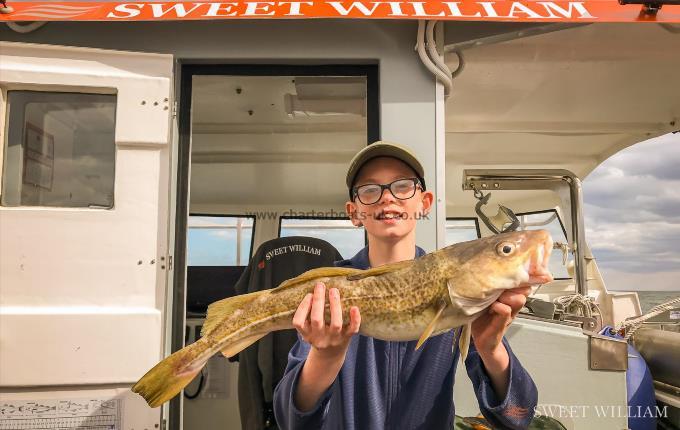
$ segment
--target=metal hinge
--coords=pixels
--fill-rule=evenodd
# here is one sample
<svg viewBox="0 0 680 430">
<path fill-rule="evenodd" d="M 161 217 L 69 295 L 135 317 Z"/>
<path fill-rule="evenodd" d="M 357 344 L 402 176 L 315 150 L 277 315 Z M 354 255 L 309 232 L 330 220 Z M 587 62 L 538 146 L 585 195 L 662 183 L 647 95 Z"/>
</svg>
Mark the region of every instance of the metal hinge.
<svg viewBox="0 0 680 430">
<path fill-rule="evenodd" d="M 167 265 L 167 270 L 172 270 L 173 264 L 173 258 L 172 254 L 167 256 L 162 256 L 160 257 L 161 265 L 161 270 L 165 270 Z"/>
<path fill-rule="evenodd" d="M 173 102 L 172 111 L 172 117 L 175 118 L 176 118 L 177 115 L 178 103 L 179 102 L 175 101 Z"/>
</svg>

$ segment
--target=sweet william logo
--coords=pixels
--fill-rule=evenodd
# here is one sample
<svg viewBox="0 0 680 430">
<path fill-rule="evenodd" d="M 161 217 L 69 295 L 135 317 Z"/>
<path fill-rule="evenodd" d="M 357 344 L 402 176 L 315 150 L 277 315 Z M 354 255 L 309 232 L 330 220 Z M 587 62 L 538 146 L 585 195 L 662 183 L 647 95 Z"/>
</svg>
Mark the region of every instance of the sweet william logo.
<svg viewBox="0 0 680 430">
<path fill-rule="evenodd" d="M 117 20 L 144 19 L 205 19 L 247 17 L 290 17 L 367 18 L 472 19 L 477 20 L 481 19 L 502 20 L 508 19 L 529 20 L 594 20 L 598 18 L 591 14 L 585 1 L 512 1 L 508 0 L 492 1 L 438 1 L 286 1 L 202 2 L 120 3 L 107 13 L 106 18 Z"/>
</svg>

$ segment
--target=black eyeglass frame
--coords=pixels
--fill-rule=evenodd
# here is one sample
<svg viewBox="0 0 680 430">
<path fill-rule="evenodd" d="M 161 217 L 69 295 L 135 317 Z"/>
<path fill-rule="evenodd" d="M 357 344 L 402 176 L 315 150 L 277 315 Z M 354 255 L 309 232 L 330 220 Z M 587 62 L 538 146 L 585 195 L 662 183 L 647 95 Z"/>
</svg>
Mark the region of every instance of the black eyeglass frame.
<svg viewBox="0 0 680 430">
<path fill-rule="evenodd" d="M 416 177 L 409 178 L 401 178 L 394 181 L 388 184 L 380 184 L 372 183 L 364 184 L 359 186 L 353 187 L 352 192 L 354 199 L 358 199 L 362 204 L 367 205 L 372 205 L 380 201 L 386 189 L 391 193 L 393 197 L 399 200 L 407 200 L 413 198 L 417 189 L 419 188 L 424 192 L 424 188 L 420 179 Z M 397 182 L 403 181 L 405 180 L 410 180 L 414 182 L 414 186 L 413 193 L 411 196 L 404 198 L 397 197 L 391 188 L 391 186 Z M 359 196 L 358 189 L 366 186 L 379 186 L 381 190 L 378 197 L 375 201 L 371 203 L 367 203 L 363 202 Z"/>
</svg>

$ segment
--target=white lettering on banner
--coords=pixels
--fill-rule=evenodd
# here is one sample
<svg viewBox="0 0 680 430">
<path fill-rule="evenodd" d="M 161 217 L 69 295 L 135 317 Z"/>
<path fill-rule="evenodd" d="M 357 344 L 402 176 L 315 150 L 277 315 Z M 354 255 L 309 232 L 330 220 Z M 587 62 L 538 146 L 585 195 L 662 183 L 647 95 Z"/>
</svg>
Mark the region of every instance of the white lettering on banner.
<svg viewBox="0 0 680 430">
<path fill-rule="evenodd" d="M 290 5 L 290 9 L 288 13 L 284 14 L 287 16 L 303 16 L 305 15 L 301 13 L 301 5 L 305 4 L 310 6 L 313 5 L 313 2 L 279 2 L 278 5 Z"/>
<path fill-rule="evenodd" d="M 234 16 L 238 13 L 235 11 L 232 12 L 232 7 L 238 6 L 238 3 L 212 3 L 207 11 L 204 16 L 221 17 Z M 224 14 L 220 14 L 221 11 L 225 12 Z"/>
<path fill-rule="evenodd" d="M 304 17 L 309 10 L 309 16 L 345 17 L 351 14 L 364 16 L 429 18 L 444 17 L 478 19 L 490 18 L 495 19 L 551 19 L 555 20 L 568 19 L 597 19 L 588 9 L 585 1 L 565 2 L 546 1 L 514 2 L 481 1 L 477 2 L 449 1 L 433 4 L 422 1 L 396 1 L 374 2 L 350 1 L 352 2 L 328 1 L 324 3 L 332 9 L 321 12 L 324 5 L 316 4 L 312 1 L 284 1 L 280 2 L 258 1 L 234 2 L 215 3 L 209 2 L 159 3 L 120 3 L 106 17 L 116 19 L 146 18 L 166 18 L 231 17 L 254 17 L 283 16 Z"/>
<path fill-rule="evenodd" d="M 389 16 L 406 16 L 408 15 L 404 14 L 401 8 L 401 2 L 385 2 L 390 5 L 391 12 Z"/>
<path fill-rule="evenodd" d="M 276 3 L 270 2 L 246 2 L 246 9 L 243 15 L 246 16 L 269 16 L 274 15 L 275 11 L 268 12 L 270 7 Z"/>
<path fill-rule="evenodd" d="M 513 3 L 509 12 L 507 18 L 518 18 L 515 13 L 521 13 L 526 14 L 530 18 L 545 18 L 534 11 L 527 6 L 521 3 L 517 2 L 513 2 Z"/>
<path fill-rule="evenodd" d="M 574 14 L 573 13 L 572 9 L 576 10 L 580 16 L 577 18 L 594 18 L 584 6 L 583 2 L 570 2 L 567 11 L 553 2 L 538 1 L 537 3 L 542 5 L 546 10 L 549 14 L 549 18 L 559 18 L 559 16 L 553 14 L 553 11 L 558 14 L 565 18 L 572 18 Z"/>
<path fill-rule="evenodd" d="M 131 18 L 136 16 L 140 14 L 141 10 L 144 6 L 144 4 L 118 4 L 114 9 L 111 13 L 110 11 L 106 18 Z M 113 12 L 117 12 L 128 13 L 124 16 L 117 15 Z M 132 8 L 135 7 L 135 9 Z"/>
<path fill-rule="evenodd" d="M 350 6 L 347 9 L 341 2 L 331 1 L 326 3 L 330 4 L 341 16 L 346 16 L 355 8 L 359 11 L 366 16 L 372 16 L 376 9 L 382 3 L 375 2 L 370 10 L 368 7 L 361 2 L 352 2 Z"/>
<path fill-rule="evenodd" d="M 168 8 L 164 10 L 164 4 L 160 3 L 150 3 L 149 5 L 152 9 L 154 18 L 162 17 L 171 11 L 174 11 L 177 17 L 181 18 L 186 16 L 207 3 L 192 3 L 195 5 L 190 9 L 186 11 L 185 3 L 178 3 L 174 4 Z"/>
</svg>

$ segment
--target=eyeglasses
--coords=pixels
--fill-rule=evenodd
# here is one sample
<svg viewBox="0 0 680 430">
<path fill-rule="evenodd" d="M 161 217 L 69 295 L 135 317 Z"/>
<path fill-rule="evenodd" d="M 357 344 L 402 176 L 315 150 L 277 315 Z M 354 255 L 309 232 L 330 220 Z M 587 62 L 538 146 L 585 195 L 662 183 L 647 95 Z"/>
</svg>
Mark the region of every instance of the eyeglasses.
<svg viewBox="0 0 680 430">
<path fill-rule="evenodd" d="M 413 197 L 417 188 L 423 188 L 418 178 L 407 178 L 405 179 L 400 179 L 387 184 L 365 184 L 354 188 L 353 194 L 363 205 L 369 205 L 377 203 L 381 198 L 385 189 L 389 189 L 390 193 L 397 199 L 402 200 L 406 200 Z"/>
</svg>

